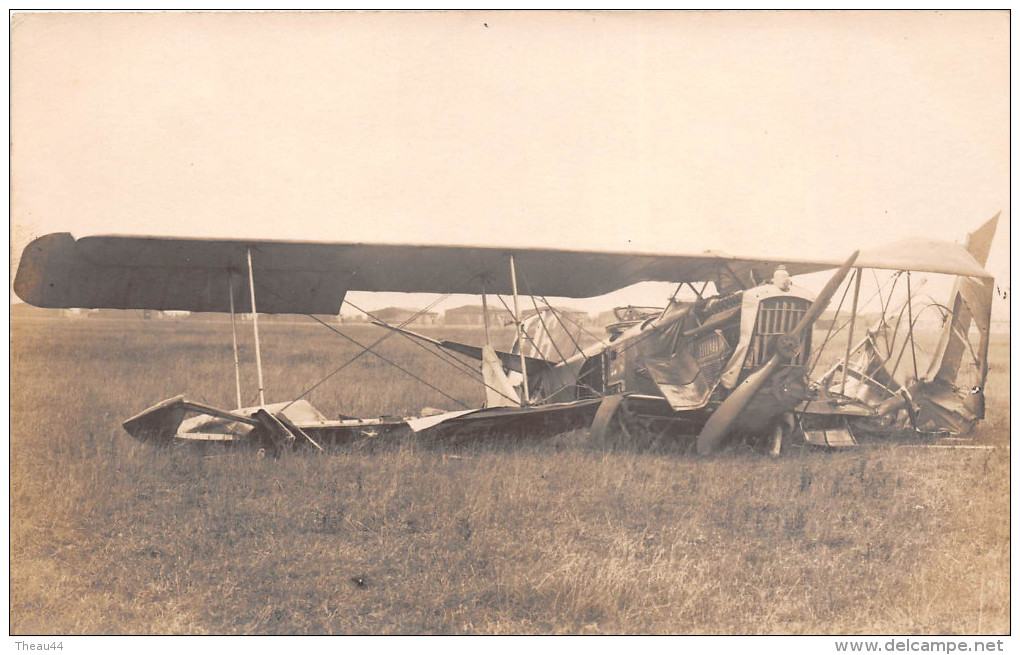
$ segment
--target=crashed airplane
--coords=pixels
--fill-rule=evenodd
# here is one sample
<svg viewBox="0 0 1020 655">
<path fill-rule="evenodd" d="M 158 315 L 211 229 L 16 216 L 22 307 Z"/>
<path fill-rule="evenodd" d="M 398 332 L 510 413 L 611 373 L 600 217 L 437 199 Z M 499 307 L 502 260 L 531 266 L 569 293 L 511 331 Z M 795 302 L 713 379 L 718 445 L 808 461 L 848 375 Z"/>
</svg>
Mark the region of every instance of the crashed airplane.
<svg viewBox="0 0 1020 655">
<path fill-rule="evenodd" d="M 62 232 L 37 238 L 24 251 L 13 287 L 18 295 L 35 306 L 252 313 L 260 404 L 242 408 L 239 377 L 236 409 L 215 408 L 177 395 L 123 422 L 127 432 L 143 442 L 248 444 L 276 453 L 298 445 L 317 449 L 367 438 L 405 437 L 444 440 L 544 436 L 587 427 L 595 440 L 688 439 L 700 455 L 712 453 L 737 436 L 754 438 L 773 454 L 796 445 L 846 449 L 868 438 L 963 436 L 983 417 L 993 279 L 983 268 L 998 221 L 998 214 L 958 244 L 918 238 L 855 253 L 844 261 L 736 257 L 713 251 L 691 256 L 537 249 L 226 240 L 127 236 L 74 237 Z M 302 398 L 266 404 L 258 330 L 258 314 L 338 315 L 348 291 L 478 294 L 483 302 L 510 296 L 516 343 L 503 352 L 488 343 L 475 345 L 435 339 L 377 320 L 381 336 L 370 345 L 360 344 L 355 360 L 394 335 L 471 361 L 487 398 L 483 406 L 416 417 L 330 418 Z M 592 298 L 644 281 L 673 282 L 678 289 L 662 308 L 621 308 L 604 335 L 581 336 L 570 318 L 550 305 L 546 297 Z M 885 272 L 888 281 L 877 290 L 882 312 L 867 325 L 858 325 L 861 282 L 865 270 Z M 947 304 L 926 301 L 911 273 L 954 275 L 955 283 Z M 937 345 L 918 361 L 920 311 L 934 306 L 942 314 Z M 839 359 L 816 378 L 810 377 L 833 338 L 841 331 Z M 817 295 L 793 282 L 794 277 L 833 270 Z M 821 344 L 815 325 L 842 287 L 844 292 Z M 520 297 L 529 295 L 535 311 L 525 319 Z M 852 298 L 845 318 L 840 314 L 852 287 Z M 897 285 L 906 299 L 893 305 Z"/>
</svg>

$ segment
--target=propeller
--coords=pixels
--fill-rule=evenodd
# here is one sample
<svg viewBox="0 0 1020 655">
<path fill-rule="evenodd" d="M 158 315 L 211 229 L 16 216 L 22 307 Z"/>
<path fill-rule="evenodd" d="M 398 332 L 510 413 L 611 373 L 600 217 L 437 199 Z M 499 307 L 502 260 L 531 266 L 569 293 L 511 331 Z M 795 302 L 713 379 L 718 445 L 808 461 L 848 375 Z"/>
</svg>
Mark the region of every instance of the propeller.
<svg viewBox="0 0 1020 655">
<path fill-rule="evenodd" d="M 826 307 L 852 267 L 860 251 L 855 251 L 840 267 L 818 295 L 808 310 L 790 333 L 778 337 L 775 343 L 775 352 L 766 364 L 746 378 L 723 402 L 710 417 L 697 438 L 697 451 L 699 455 L 709 454 L 717 448 L 743 410 L 776 369 L 795 355 L 799 346 L 801 333 L 812 325 Z"/>
</svg>

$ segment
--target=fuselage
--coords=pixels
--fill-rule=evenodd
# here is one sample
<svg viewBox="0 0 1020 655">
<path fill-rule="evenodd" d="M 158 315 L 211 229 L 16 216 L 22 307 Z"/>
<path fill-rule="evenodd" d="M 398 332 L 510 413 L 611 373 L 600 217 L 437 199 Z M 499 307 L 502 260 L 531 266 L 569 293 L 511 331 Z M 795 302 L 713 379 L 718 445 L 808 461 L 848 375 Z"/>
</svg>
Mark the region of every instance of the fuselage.
<svg viewBox="0 0 1020 655">
<path fill-rule="evenodd" d="M 529 379 L 532 402 L 564 402 L 613 394 L 621 394 L 649 399 L 659 398 L 671 412 L 705 415 L 740 382 L 768 361 L 776 338 L 791 331 L 813 301 L 813 295 L 804 289 L 766 284 L 754 288 L 690 302 L 672 301 L 667 307 L 612 326 L 604 340 L 587 347 Z M 752 429 L 801 403 L 806 392 L 805 365 L 810 348 L 810 330 L 802 336 L 799 352 L 774 376 L 776 381 L 764 388 L 741 421 L 741 429 Z"/>
</svg>

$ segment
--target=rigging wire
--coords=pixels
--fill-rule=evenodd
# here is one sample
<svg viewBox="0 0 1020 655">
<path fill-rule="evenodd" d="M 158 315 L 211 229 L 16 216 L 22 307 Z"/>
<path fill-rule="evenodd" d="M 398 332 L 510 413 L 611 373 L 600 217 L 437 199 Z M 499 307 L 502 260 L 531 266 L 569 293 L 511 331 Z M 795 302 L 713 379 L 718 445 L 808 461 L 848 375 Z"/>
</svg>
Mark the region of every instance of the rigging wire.
<svg viewBox="0 0 1020 655">
<path fill-rule="evenodd" d="M 908 320 L 910 321 L 911 329 L 909 337 L 910 338 L 912 359 L 914 374 L 914 379 L 919 380 L 918 376 L 916 352 L 915 341 L 913 331 L 914 324 L 911 299 L 912 298 L 911 287 L 911 275 L 908 270 L 907 275 L 908 312 Z"/>
<path fill-rule="evenodd" d="M 397 334 L 404 337 L 413 344 L 446 363 L 454 367 L 459 371 L 468 374 L 480 376 L 482 374 L 460 359 L 456 358 L 442 350 L 437 351 L 433 350 L 410 335 L 398 331 Z M 352 308 L 363 313 L 368 317 L 381 324 L 396 331 L 396 328 L 390 324 L 358 306 L 348 302 Z"/>
<path fill-rule="evenodd" d="M 913 334 L 913 329 L 923 313 L 923 309 L 912 320 L 908 317 L 909 322 L 908 327 L 909 332 L 905 337 L 898 356 L 889 374 L 894 376 L 905 353 L 907 345 L 912 345 L 913 347 L 914 342 L 912 338 Z M 921 348 L 923 354 L 927 354 L 924 348 Z M 916 361 L 915 364 L 915 380 L 917 380 L 916 373 Z M 916 357 L 916 352 L 914 356 Z"/>
<path fill-rule="evenodd" d="M 553 315 L 557 320 L 565 333 L 572 343 L 579 354 L 584 355 L 583 349 L 582 348 L 571 332 L 569 327 L 565 324 L 558 311 L 543 297 L 543 301 Z"/>
<path fill-rule="evenodd" d="M 467 409 L 468 405 L 423 379 L 399 364 L 374 351 L 375 344 L 367 347 L 351 337 L 345 334 L 313 315 L 308 314 L 312 319 L 328 328 L 339 336 L 359 347 L 365 349 L 356 358 L 365 352 L 370 352 L 383 361 L 391 365 L 424 385 Z M 290 402 L 284 409 L 309 393 L 355 359 L 352 359 L 334 372 Z"/>
<path fill-rule="evenodd" d="M 902 277 L 903 271 L 898 271 L 892 278 L 892 284 L 888 293 L 888 299 L 886 312 L 883 313 L 883 322 L 886 316 L 898 283 L 899 279 Z M 888 326 L 886 323 L 886 329 L 882 329 L 883 338 L 886 348 L 886 357 L 891 356 L 894 343 L 894 340 L 890 342 L 888 330 Z M 875 274 L 877 279 L 877 273 L 875 273 L 875 269 L 872 269 Z"/>
<path fill-rule="evenodd" d="M 565 362 L 567 358 L 564 357 L 557 345 L 552 333 L 550 332 L 538 307 L 535 297 L 530 291 L 530 286 L 525 277 L 521 275 L 521 281 L 535 308 L 537 314 L 542 325 L 561 360 Z M 543 301 L 560 324 L 567 336 L 579 353 L 583 355 L 583 350 L 578 343 L 556 311 L 548 301 L 543 297 Z"/>
<path fill-rule="evenodd" d="M 518 401 L 500 390 L 490 385 L 485 382 L 482 373 L 461 359 L 450 354 L 443 350 L 433 350 L 420 342 L 409 335 L 397 332 L 425 351 L 451 366 L 460 373 L 468 376 L 474 381 L 480 381 L 484 387 L 490 389 L 506 399 L 516 403 Z M 371 318 L 383 324 L 388 325 L 385 321 L 382 321 L 367 311 L 353 304 L 348 302 L 349 305 L 356 310 L 364 313 Z M 445 356 L 449 355 L 449 359 Z"/>
<path fill-rule="evenodd" d="M 545 322 L 536 300 L 534 296 L 529 294 L 531 300 L 540 323 L 541 323 L 543 329 L 546 333 L 552 346 L 562 363 L 566 363 L 567 359 L 560 350 L 556 341 Z"/>
<path fill-rule="evenodd" d="M 583 325 L 579 323 L 575 320 L 568 316 L 566 316 L 567 319 L 583 332 L 597 341 L 602 341 L 602 338 L 592 333 L 586 329 Z M 553 310 L 552 306 L 544 295 L 540 296 L 544 303 Z"/>
<path fill-rule="evenodd" d="M 815 359 L 807 373 L 809 377 L 817 365 L 822 352 L 831 339 L 837 335 L 849 325 L 851 319 L 847 319 L 843 324 L 836 328 L 836 322 L 850 287 L 849 280 L 837 309 L 832 324 L 827 332 L 822 344 L 815 351 Z M 878 289 L 870 296 L 868 300 L 858 306 L 861 307 L 866 307 L 878 296 L 881 305 L 883 299 L 882 290 L 892 279 L 894 282 L 902 272 L 898 272 L 895 276 L 893 276 L 880 285 Z M 895 282 L 890 290 L 890 297 L 895 286 Z M 883 321 L 886 319 L 884 310 L 882 316 Z"/>
<path fill-rule="evenodd" d="M 395 333 L 389 331 L 367 347 L 335 330 L 341 336 L 355 343 L 362 350 L 289 402 L 283 409 L 285 409 L 317 388 L 340 372 L 367 352 L 371 352 L 382 359 L 387 360 L 372 350 Z M 429 310 L 445 298 L 441 297 L 412 316 L 398 326 L 402 328 Z M 313 316 L 309 315 L 315 320 L 334 329 Z M 459 405 L 466 406 L 458 400 L 454 399 Z M 447 393 L 439 391 L 444 395 L 451 398 Z M 405 371 L 413 377 L 418 378 L 409 372 Z M 423 381 L 427 386 L 431 386 Z"/>
<path fill-rule="evenodd" d="M 522 329 L 520 332 L 532 345 L 537 353 L 541 352 L 537 345 L 531 336 L 527 331 Z M 515 321 L 517 321 L 517 317 L 504 300 L 500 294 L 494 294 L 500 301 L 508 312 L 513 316 Z M 524 346 L 518 342 L 517 348 L 520 349 Z"/>
<path fill-rule="evenodd" d="M 807 374 L 809 378 L 817 365 L 824 349 L 834 335 L 835 322 L 834 318 L 821 345 L 817 347 L 816 353 L 814 361 L 808 369 Z M 838 305 L 834 317 L 838 317 L 842 307 L 850 288 L 849 282 L 844 289 L 844 292 Z"/>
</svg>

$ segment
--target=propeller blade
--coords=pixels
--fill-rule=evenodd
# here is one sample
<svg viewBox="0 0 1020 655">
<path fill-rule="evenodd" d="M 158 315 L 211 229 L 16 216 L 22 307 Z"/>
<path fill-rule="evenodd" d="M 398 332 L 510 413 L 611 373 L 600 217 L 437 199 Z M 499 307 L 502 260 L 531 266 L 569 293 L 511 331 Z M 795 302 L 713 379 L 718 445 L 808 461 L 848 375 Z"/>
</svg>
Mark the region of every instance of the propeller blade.
<svg viewBox="0 0 1020 655">
<path fill-rule="evenodd" d="M 711 415 L 697 438 L 697 451 L 699 455 L 709 454 L 717 448 L 741 413 L 765 382 L 780 365 L 782 358 L 777 351 L 766 364 L 746 378 L 723 402 Z M 860 251 L 855 251 L 834 274 L 820 292 L 808 310 L 790 333 L 790 337 L 798 338 L 804 330 L 809 328 L 825 309 L 854 264 Z"/>
<path fill-rule="evenodd" d="M 853 266 L 860 252 L 856 250 L 838 269 L 819 293 L 808 310 L 795 327 L 789 334 L 795 337 L 800 336 L 804 329 L 813 324 L 825 309 Z"/>
<path fill-rule="evenodd" d="M 612 422 L 624 399 L 623 395 L 619 394 L 604 396 L 600 403 L 590 428 L 590 438 L 593 444 L 607 445 L 610 434 Z"/>
<path fill-rule="evenodd" d="M 774 355 L 766 364 L 746 378 L 711 415 L 697 438 L 697 454 L 702 455 L 710 454 L 716 450 L 739 415 L 772 373 L 779 365 L 779 355 Z"/>
</svg>

